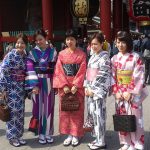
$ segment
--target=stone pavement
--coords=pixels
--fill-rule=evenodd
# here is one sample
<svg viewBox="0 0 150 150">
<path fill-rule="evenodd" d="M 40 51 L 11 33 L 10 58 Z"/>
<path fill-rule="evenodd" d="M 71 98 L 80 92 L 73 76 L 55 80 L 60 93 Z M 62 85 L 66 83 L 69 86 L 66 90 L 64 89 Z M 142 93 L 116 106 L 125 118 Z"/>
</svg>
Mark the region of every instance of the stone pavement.
<svg viewBox="0 0 150 150">
<path fill-rule="evenodd" d="M 86 150 L 90 149 L 87 146 L 88 142 L 92 141 L 93 139 L 88 132 L 81 140 L 81 144 L 78 147 L 74 148 L 72 146 L 66 147 L 64 147 L 62 143 L 65 138 L 65 136 L 59 136 L 58 129 L 58 99 L 56 96 L 55 109 L 55 113 L 54 128 L 55 126 L 54 140 L 55 140 L 54 144 L 39 145 L 38 140 L 32 133 L 28 131 L 28 127 L 29 121 L 31 117 L 31 112 L 32 104 L 30 100 L 26 100 L 25 122 L 25 130 L 24 137 L 28 143 L 26 144 L 28 145 L 16 148 L 11 146 L 8 142 L 5 137 L 5 123 L 4 123 L 0 121 L 0 150 L 16 150 L 14 149 L 21 150 L 67 150 Z M 107 128 L 106 137 L 106 142 L 108 147 L 107 150 L 117 150 L 119 147 L 119 141 L 117 132 L 114 132 L 113 129 L 112 116 L 114 113 L 114 101 L 113 97 L 109 97 L 107 100 L 107 117 L 106 130 Z M 150 104 L 150 95 L 149 95 L 143 104 L 144 112 L 144 116 L 145 136 L 145 149 L 143 150 L 150 150 Z M 148 86 L 148 90 L 150 91 L 150 86 Z"/>
</svg>

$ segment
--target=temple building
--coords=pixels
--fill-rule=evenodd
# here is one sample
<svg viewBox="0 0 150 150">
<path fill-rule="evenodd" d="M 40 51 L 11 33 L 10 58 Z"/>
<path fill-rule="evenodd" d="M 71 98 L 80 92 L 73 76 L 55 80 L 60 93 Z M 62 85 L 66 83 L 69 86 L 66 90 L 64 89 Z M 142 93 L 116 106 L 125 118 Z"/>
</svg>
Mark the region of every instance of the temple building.
<svg viewBox="0 0 150 150">
<path fill-rule="evenodd" d="M 2 54 L 8 42 L 14 42 L 16 34 L 20 32 L 26 33 L 31 40 L 33 34 L 36 29 L 43 28 L 48 31 L 48 39 L 57 45 L 59 50 L 60 42 L 64 41 L 64 34 L 67 29 L 74 27 L 79 31 L 81 38 L 87 36 L 88 30 L 101 30 L 105 33 L 106 38 L 109 42 L 113 41 L 116 34 L 119 30 L 127 30 L 125 31 L 134 30 L 144 33 L 150 33 L 150 0 L 0 0 L 0 33 L 1 31 L 0 40 L 0 50 Z"/>
</svg>

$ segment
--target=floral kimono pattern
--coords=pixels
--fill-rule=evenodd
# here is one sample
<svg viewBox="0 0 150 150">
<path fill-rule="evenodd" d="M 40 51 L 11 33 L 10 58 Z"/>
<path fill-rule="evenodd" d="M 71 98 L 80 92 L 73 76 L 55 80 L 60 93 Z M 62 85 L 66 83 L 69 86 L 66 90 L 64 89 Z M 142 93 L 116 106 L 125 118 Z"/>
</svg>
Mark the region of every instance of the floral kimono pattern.
<svg viewBox="0 0 150 150">
<path fill-rule="evenodd" d="M 102 51 L 98 54 L 93 54 L 89 60 L 86 74 L 86 78 L 84 82 L 84 87 L 86 88 L 90 88 L 94 94 L 94 95 L 95 96 L 91 97 L 86 96 L 87 102 L 88 113 L 88 117 L 91 115 L 93 119 L 94 123 L 94 130 L 96 137 L 98 143 L 100 143 L 102 138 L 104 139 L 105 133 L 106 115 L 106 98 L 108 91 L 110 87 L 110 80 L 111 74 L 110 61 L 109 57 L 108 52 L 104 51 Z"/>
<path fill-rule="evenodd" d="M 139 149 L 144 149 L 144 132 L 143 123 L 142 104 L 143 100 L 145 99 L 147 95 L 148 95 L 147 90 L 144 84 L 144 67 L 143 63 L 138 54 L 133 52 L 134 53 L 127 53 L 123 55 L 122 53 L 119 53 L 112 58 L 112 73 L 114 81 L 113 89 L 113 93 L 122 92 L 120 93 L 127 92 L 132 93 L 132 96 L 133 98 L 131 102 L 131 109 L 129 109 L 130 105 L 130 103 L 126 101 L 122 102 L 124 101 L 119 102 L 119 108 L 116 110 L 120 112 L 120 114 L 131 114 L 131 113 L 136 116 L 136 128 L 137 128 L 136 132 L 119 132 L 120 142 L 121 144 L 125 144 L 132 145 L 136 148 Z M 121 83 L 119 77 L 117 80 L 117 71 L 119 70 L 128 71 L 132 71 L 131 80 L 129 84 L 123 84 Z M 116 100 L 116 103 L 118 103 L 118 100 Z"/>
<path fill-rule="evenodd" d="M 5 90 L 6 94 L 7 98 L 6 97 L 8 107 L 10 108 L 11 112 L 11 117 L 10 121 L 6 122 L 6 133 L 7 139 L 18 139 L 23 136 L 24 128 L 24 119 L 25 99 L 25 93 L 24 84 L 26 67 L 25 62 L 25 55 L 20 54 L 16 49 L 13 49 L 12 51 L 7 54 L 1 64 L 0 69 L 0 92 L 4 92 Z"/>
</svg>

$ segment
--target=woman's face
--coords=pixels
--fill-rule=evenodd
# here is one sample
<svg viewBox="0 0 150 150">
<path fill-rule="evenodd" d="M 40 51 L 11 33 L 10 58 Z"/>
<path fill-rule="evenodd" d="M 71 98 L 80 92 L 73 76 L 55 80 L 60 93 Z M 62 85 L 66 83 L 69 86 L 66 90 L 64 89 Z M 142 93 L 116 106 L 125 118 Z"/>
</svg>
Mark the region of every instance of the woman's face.
<svg viewBox="0 0 150 150">
<path fill-rule="evenodd" d="M 120 41 L 118 38 L 116 41 L 116 45 L 119 51 L 119 52 L 124 53 L 126 53 L 127 48 L 127 44 L 123 41 Z"/>
<path fill-rule="evenodd" d="M 19 38 L 17 41 L 15 46 L 18 51 L 22 52 L 26 49 L 26 45 L 22 38 Z"/>
<path fill-rule="evenodd" d="M 67 37 L 66 40 L 66 45 L 70 48 L 75 48 L 76 46 L 76 39 L 73 37 Z"/>
<path fill-rule="evenodd" d="M 41 35 L 37 35 L 36 38 L 36 42 L 35 40 L 36 45 L 40 47 L 41 48 L 45 48 L 46 44 L 46 40 L 45 37 L 44 37 Z"/>
<path fill-rule="evenodd" d="M 91 42 L 91 47 L 95 53 L 99 53 L 101 51 L 103 44 L 104 43 L 100 43 L 95 37 Z"/>
</svg>

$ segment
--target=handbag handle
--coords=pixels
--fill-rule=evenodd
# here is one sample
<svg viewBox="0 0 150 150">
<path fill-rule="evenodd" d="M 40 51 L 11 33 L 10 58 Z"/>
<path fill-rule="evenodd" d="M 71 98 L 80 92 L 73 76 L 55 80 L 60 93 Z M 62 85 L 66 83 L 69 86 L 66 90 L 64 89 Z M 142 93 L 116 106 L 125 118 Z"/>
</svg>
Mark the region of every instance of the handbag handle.
<svg viewBox="0 0 150 150">
<path fill-rule="evenodd" d="M 128 102 L 129 103 L 128 106 L 127 113 L 129 109 L 130 106 L 131 115 L 132 115 L 131 102 L 132 98 L 133 99 L 132 95 Z M 116 103 L 115 107 L 116 105 L 116 115 L 117 113 L 118 115 L 117 108 L 119 108 L 119 106 L 119 105 L 121 101 L 121 99 L 118 103 L 118 104 Z M 125 103 L 123 99 L 122 101 L 125 107 Z M 119 115 L 120 113 L 120 109 L 119 109 L 118 110 L 119 110 Z"/>
<path fill-rule="evenodd" d="M 6 99 L 6 95 L 3 95 L 3 93 L 0 93 L 0 104 L 2 104 L 6 105 L 7 103 Z"/>
</svg>

